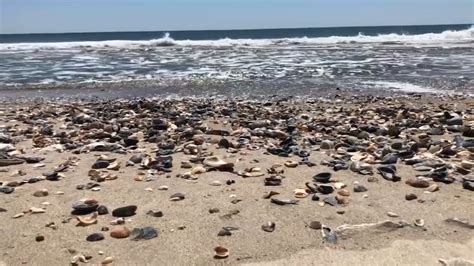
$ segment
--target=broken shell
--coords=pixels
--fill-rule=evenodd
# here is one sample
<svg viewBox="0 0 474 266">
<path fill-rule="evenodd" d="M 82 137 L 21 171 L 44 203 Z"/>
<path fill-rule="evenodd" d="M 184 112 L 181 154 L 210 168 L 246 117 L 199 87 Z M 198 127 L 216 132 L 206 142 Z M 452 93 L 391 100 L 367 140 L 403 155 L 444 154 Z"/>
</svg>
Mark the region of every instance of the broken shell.
<svg viewBox="0 0 474 266">
<path fill-rule="evenodd" d="M 305 189 L 295 189 L 294 192 L 295 197 L 298 198 L 304 198 L 308 196 L 308 194 Z"/>
<path fill-rule="evenodd" d="M 298 162 L 290 160 L 286 161 L 285 160 L 284 165 L 289 168 L 294 168 L 298 166 Z"/>
<path fill-rule="evenodd" d="M 79 222 L 78 226 L 84 226 L 91 225 L 97 223 L 98 212 L 95 212 L 90 215 L 81 216 L 77 216 L 76 218 Z"/>
<path fill-rule="evenodd" d="M 414 224 L 416 225 L 414 226 L 423 227 L 424 225 L 424 220 L 422 219 L 415 219 Z"/>
</svg>

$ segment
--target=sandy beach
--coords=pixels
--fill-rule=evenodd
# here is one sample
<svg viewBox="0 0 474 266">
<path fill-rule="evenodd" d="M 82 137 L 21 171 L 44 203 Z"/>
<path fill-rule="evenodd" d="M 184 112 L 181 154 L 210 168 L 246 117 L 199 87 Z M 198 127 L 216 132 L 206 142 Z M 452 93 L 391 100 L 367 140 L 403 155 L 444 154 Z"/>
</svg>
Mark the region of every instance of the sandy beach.
<svg viewBox="0 0 474 266">
<path fill-rule="evenodd" d="M 125 265 L 290 265 L 474 265 L 474 199 L 473 195 L 474 177 L 474 101 L 472 97 L 419 95 L 415 94 L 393 97 L 353 96 L 348 94 L 312 99 L 290 98 L 270 98 L 258 101 L 184 98 L 167 100 L 153 99 L 92 100 L 6 103 L 0 108 L 0 265 L 98 265 L 102 264 Z M 119 207 L 126 207 L 125 216 L 114 212 Z"/>
</svg>

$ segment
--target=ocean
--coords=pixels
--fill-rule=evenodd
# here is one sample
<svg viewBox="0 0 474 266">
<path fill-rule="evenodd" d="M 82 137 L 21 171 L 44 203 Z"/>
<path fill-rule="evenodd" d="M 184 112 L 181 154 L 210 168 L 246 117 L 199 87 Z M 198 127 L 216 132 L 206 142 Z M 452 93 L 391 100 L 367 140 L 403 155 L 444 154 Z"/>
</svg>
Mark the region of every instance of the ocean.
<svg viewBox="0 0 474 266">
<path fill-rule="evenodd" d="M 99 84 L 127 84 L 132 91 L 134 86 L 157 87 L 167 84 L 167 88 L 179 88 L 182 83 L 188 87 L 194 84 L 219 84 L 220 88 L 238 91 L 238 84 L 253 92 L 292 93 L 292 88 L 303 87 L 316 91 L 320 89 L 340 88 L 347 90 L 389 90 L 421 92 L 474 92 L 474 28 L 471 24 L 457 25 L 353 27 L 280 29 L 193 31 L 115 32 L 48 34 L 14 34 L 0 35 L 0 89 L 44 88 L 66 86 L 93 86 Z M 196 86 L 196 90 L 205 90 L 206 86 Z"/>
</svg>

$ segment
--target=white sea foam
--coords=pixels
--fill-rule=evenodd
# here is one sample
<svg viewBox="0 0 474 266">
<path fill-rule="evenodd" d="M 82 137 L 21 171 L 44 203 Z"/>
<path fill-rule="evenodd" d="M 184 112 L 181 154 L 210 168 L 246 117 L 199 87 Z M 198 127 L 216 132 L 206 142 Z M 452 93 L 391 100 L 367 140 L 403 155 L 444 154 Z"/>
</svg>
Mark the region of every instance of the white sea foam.
<svg viewBox="0 0 474 266">
<path fill-rule="evenodd" d="M 427 44 L 438 45 L 442 47 L 447 43 L 466 42 L 474 42 L 474 26 L 468 29 L 457 31 L 448 30 L 441 33 L 430 33 L 414 35 L 386 34 L 375 36 L 368 36 L 361 33 L 356 36 L 307 37 L 295 38 L 271 39 L 233 39 L 227 38 L 216 40 L 174 40 L 168 33 L 162 38 L 143 41 L 120 40 L 100 41 L 64 42 L 38 43 L 6 43 L 0 44 L 0 51 L 7 50 L 55 49 L 89 48 L 104 48 L 108 47 L 123 48 L 130 48 L 142 46 L 236 46 L 243 45 L 248 46 L 289 45 L 304 44 L 308 45 L 315 44 L 363 43 L 397 43 L 420 44 Z"/>
<path fill-rule="evenodd" d="M 371 81 L 367 82 L 364 82 L 364 84 L 374 86 L 391 89 L 393 89 L 404 92 L 426 93 L 444 93 L 447 91 L 437 90 L 432 88 L 419 86 L 414 84 L 402 82 L 380 81 Z"/>
</svg>

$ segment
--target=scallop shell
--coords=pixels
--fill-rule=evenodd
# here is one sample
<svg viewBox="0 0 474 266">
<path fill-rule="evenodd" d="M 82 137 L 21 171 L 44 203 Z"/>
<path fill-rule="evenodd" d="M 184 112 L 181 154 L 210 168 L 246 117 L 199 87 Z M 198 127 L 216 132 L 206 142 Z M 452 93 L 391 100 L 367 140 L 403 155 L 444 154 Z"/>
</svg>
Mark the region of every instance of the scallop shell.
<svg viewBox="0 0 474 266">
<path fill-rule="evenodd" d="M 78 226 L 86 226 L 91 225 L 97 223 L 98 213 L 99 212 L 93 212 L 92 214 L 83 216 L 76 216 L 76 218 L 79 222 Z"/>
<path fill-rule="evenodd" d="M 226 248 L 222 246 L 218 246 L 214 249 L 215 253 L 215 258 L 227 258 L 229 255 L 229 250 Z"/>
</svg>

